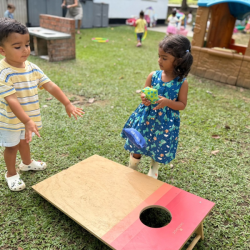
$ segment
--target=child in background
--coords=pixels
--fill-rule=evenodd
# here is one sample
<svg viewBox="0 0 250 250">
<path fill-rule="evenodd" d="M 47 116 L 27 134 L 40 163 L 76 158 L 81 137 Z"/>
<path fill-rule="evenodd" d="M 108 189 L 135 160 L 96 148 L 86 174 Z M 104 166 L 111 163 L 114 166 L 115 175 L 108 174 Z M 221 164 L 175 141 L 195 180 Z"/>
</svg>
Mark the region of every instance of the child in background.
<svg viewBox="0 0 250 250">
<path fill-rule="evenodd" d="M 140 13 L 140 18 L 136 20 L 135 27 L 136 25 L 137 41 L 137 47 L 140 47 L 141 45 L 143 35 L 145 31 L 145 27 L 147 24 L 146 20 L 144 18 L 144 13 L 142 10 Z"/>
<path fill-rule="evenodd" d="M 190 70 L 193 60 L 191 53 L 191 46 L 190 42 L 186 37 L 179 35 L 172 35 L 162 40 L 159 45 L 159 56 L 158 63 L 161 70 L 152 72 L 148 76 L 144 87 L 150 87 L 158 90 L 159 99 L 156 104 L 152 104 L 145 97 L 144 93 L 140 94 L 142 102 L 129 118 L 124 127 L 125 128 L 133 128 L 140 132 L 145 139 L 147 144 L 147 148 L 139 149 L 132 144 L 122 131 L 121 137 L 127 139 L 124 148 L 131 152 L 130 156 L 129 167 L 135 170 L 137 170 L 142 154 L 152 158 L 150 168 L 148 175 L 156 179 L 158 178 L 158 173 L 159 163 L 167 164 L 175 158 L 178 142 L 180 119 L 179 110 L 184 110 L 187 104 L 188 84 L 186 78 Z"/>
<path fill-rule="evenodd" d="M 168 20 L 169 24 L 168 22 L 167 33 L 168 35 L 172 35 L 177 33 L 177 26 L 180 21 L 176 16 L 176 12 L 177 13 L 175 9 L 172 13 L 173 14 L 169 16 Z"/>
<path fill-rule="evenodd" d="M 0 52 L 5 58 L 0 61 L 0 146 L 5 146 L 4 157 L 7 169 L 5 178 L 11 191 L 19 191 L 25 189 L 25 184 L 20 177 L 15 168 L 17 151 L 19 150 L 22 161 L 19 166 L 21 171 L 38 170 L 44 170 L 46 167 L 46 163 L 37 161 L 31 159 L 29 143 L 30 143 L 34 134 L 40 137 L 38 130 L 42 128 L 41 118 L 39 106 L 38 93 L 38 88 L 46 90 L 63 104 L 69 117 L 72 115 L 76 118 L 84 113 L 81 109 L 72 105 L 69 100 L 58 86 L 49 79 L 38 66 L 26 60 L 30 54 L 30 39 L 28 29 L 20 23 L 12 19 L 6 18 L 0 18 Z"/>
<path fill-rule="evenodd" d="M 5 18 L 9 18 L 14 19 L 14 18 L 13 14 L 15 10 L 15 6 L 12 4 L 8 4 L 7 6 L 7 10 L 5 11 L 4 16 Z"/>
<path fill-rule="evenodd" d="M 250 31 L 250 16 L 249 19 L 245 27 L 244 31 L 245 33 L 249 33 Z"/>
<path fill-rule="evenodd" d="M 191 24 L 192 22 L 193 17 L 192 14 L 192 10 L 190 10 L 188 15 L 187 24 Z"/>
</svg>

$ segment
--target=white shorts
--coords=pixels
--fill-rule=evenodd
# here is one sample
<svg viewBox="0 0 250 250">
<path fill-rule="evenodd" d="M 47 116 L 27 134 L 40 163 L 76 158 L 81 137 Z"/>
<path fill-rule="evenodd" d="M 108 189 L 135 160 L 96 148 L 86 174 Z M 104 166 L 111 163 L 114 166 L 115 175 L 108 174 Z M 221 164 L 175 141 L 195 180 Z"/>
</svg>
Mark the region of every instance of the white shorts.
<svg viewBox="0 0 250 250">
<path fill-rule="evenodd" d="M 6 130 L 0 130 L 0 146 L 7 147 L 12 147 L 18 145 L 20 142 L 20 140 L 24 140 L 25 138 L 25 130 L 16 131 Z M 34 134 L 36 133 L 32 133 L 32 136 L 36 135 Z"/>
</svg>

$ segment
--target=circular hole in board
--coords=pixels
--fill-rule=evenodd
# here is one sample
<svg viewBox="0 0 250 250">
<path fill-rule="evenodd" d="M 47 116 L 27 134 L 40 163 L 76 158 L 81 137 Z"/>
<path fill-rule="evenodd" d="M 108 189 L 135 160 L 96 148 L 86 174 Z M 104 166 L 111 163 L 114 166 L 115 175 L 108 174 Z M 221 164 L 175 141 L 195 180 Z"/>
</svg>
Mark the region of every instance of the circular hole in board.
<svg viewBox="0 0 250 250">
<path fill-rule="evenodd" d="M 149 227 L 154 228 L 159 228 L 163 227 L 167 225 L 171 222 L 172 218 L 171 213 L 165 208 L 161 206 L 151 206 L 143 209 L 140 215 L 140 219 L 143 224 Z"/>
</svg>

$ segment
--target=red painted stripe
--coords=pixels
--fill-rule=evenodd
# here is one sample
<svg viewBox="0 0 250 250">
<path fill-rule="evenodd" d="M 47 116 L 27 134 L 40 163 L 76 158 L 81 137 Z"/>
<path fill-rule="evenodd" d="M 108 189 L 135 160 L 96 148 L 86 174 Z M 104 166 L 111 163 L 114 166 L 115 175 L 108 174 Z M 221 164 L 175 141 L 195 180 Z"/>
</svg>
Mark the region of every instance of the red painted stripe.
<svg viewBox="0 0 250 250">
<path fill-rule="evenodd" d="M 124 231 L 131 227 L 137 221 L 138 221 L 140 214 L 143 209 L 144 208 L 150 205 L 152 205 L 167 193 L 171 190 L 172 186 L 166 183 L 162 183 L 164 184 L 160 187 L 144 201 L 129 214 L 112 228 L 112 229 L 105 234 L 102 238 L 104 241 L 111 245 L 113 241 L 119 237 L 120 235 L 124 233 Z"/>
<path fill-rule="evenodd" d="M 138 213 L 137 216 L 136 221 L 111 243 L 109 243 L 111 246 L 118 250 L 120 250 L 126 247 L 125 249 L 130 249 L 126 246 L 129 245 L 130 247 L 130 244 L 137 235 L 137 234 L 141 235 L 140 234 L 145 228 L 148 229 L 153 229 L 148 227 L 147 227 L 140 221 Z M 162 204 L 158 202 L 164 198 L 162 197 L 165 197 L 164 201 L 164 205 L 166 205 L 174 199 L 182 190 L 179 189 L 172 186 L 171 185 L 171 189 L 166 192 L 165 193 L 161 198 L 154 202 L 148 205 L 162 205 Z M 144 243 L 144 248 L 140 247 L 141 248 L 132 248 L 129 250 L 136 249 L 140 249 L 145 250 L 143 249 L 148 249 L 146 245 Z M 154 232 L 161 230 L 163 228 L 157 229 L 153 228 Z M 146 233 L 145 236 L 148 237 L 152 237 Z M 139 213 L 140 215 L 140 213 L 142 209 L 140 209 Z M 138 244 L 141 242 L 135 242 Z M 158 248 L 153 248 L 156 249 Z"/>
<path fill-rule="evenodd" d="M 173 250 L 180 249 L 186 240 L 190 237 L 192 233 L 206 216 L 215 204 L 214 203 L 192 194 L 174 187 L 154 204 L 165 207 L 172 213 L 172 220 L 168 225 L 162 228 L 150 228 L 142 224 L 139 219 L 132 225 L 111 244 L 111 246 L 118 250 Z"/>
</svg>

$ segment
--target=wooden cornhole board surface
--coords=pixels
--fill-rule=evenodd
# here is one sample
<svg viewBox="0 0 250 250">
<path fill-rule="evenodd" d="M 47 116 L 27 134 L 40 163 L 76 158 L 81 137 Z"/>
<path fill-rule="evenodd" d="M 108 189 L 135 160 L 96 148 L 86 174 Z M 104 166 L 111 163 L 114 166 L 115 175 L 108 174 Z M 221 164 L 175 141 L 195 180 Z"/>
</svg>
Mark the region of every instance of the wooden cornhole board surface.
<svg viewBox="0 0 250 250">
<path fill-rule="evenodd" d="M 123 250 L 175 250 L 180 249 L 201 224 L 204 219 L 214 205 L 214 203 L 158 180 L 102 157 L 95 155 L 33 186 L 34 190 L 84 228 L 97 237 L 110 247 L 114 249 Z M 172 220 L 167 226 L 160 228 L 151 228 L 146 226 L 140 221 L 139 216 L 146 207 L 161 206 L 169 210 L 172 216 Z"/>
</svg>

